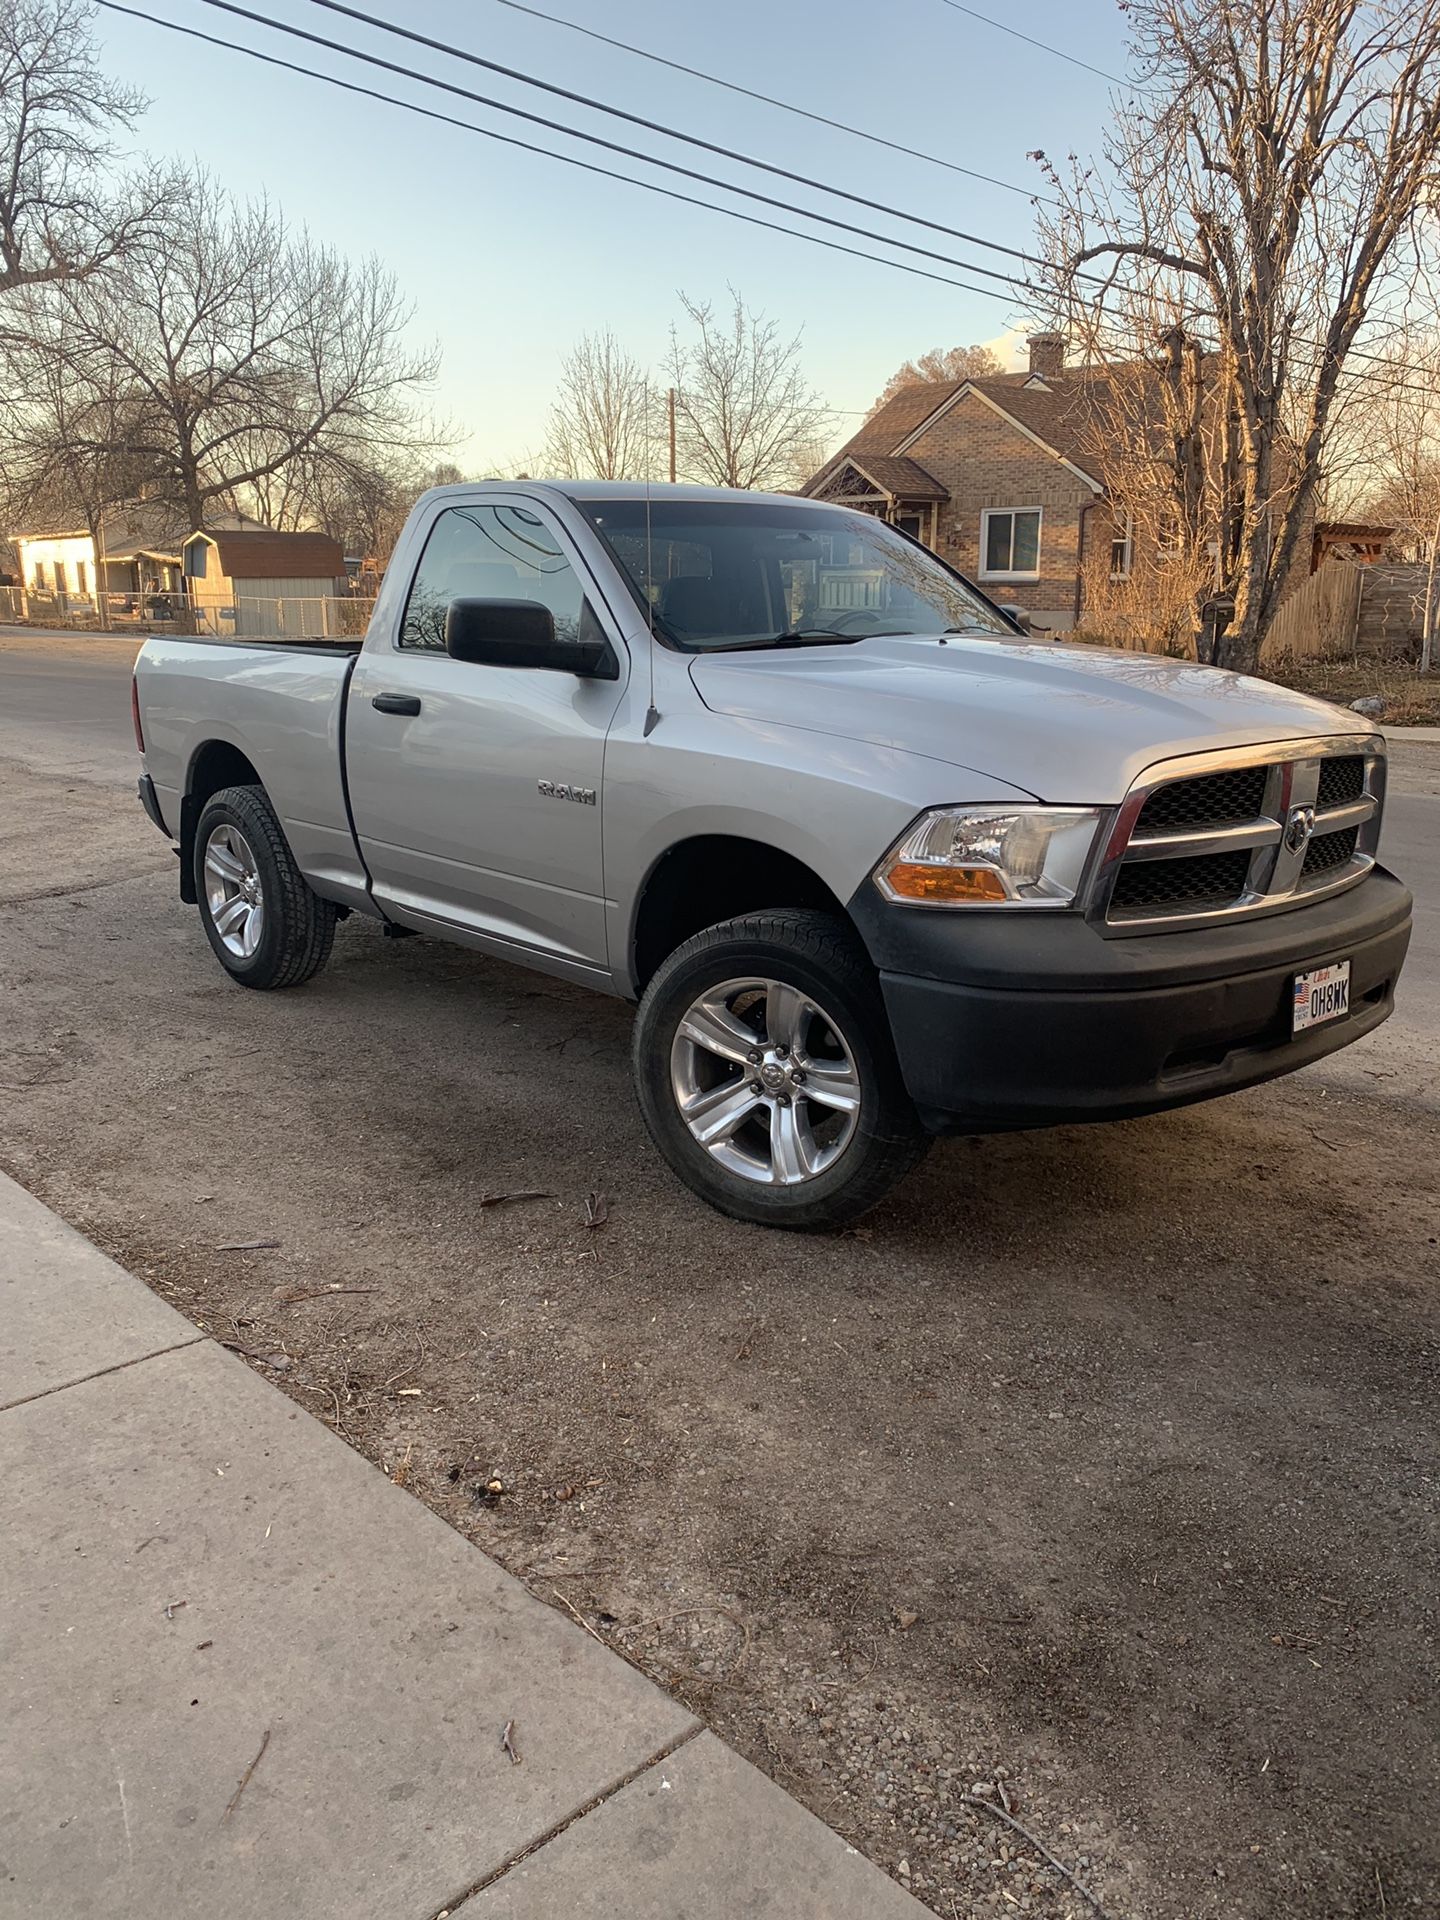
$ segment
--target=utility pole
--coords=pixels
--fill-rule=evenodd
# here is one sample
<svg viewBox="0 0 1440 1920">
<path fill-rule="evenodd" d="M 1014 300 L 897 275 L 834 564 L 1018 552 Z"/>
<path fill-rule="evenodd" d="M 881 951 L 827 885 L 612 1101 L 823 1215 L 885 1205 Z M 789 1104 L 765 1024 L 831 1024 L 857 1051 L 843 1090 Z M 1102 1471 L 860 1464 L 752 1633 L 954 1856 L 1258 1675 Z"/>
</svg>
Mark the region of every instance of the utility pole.
<svg viewBox="0 0 1440 1920">
<path fill-rule="evenodd" d="M 105 530 L 105 508 L 103 502 L 98 509 L 98 550 L 95 555 L 95 582 L 100 626 L 102 631 L 109 632 L 109 615 L 107 590 L 108 584 L 108 570 L 105 558 L 106 541 Z"/>
<path fill-rule="evenodd" d="M 669 479 L 672 484 L 676 483 L 677 473 L 676 424 L 676 407 L 677 395 L 675 387 L 668 389 L 668 434 L 669 456 Z"/>
</svg>

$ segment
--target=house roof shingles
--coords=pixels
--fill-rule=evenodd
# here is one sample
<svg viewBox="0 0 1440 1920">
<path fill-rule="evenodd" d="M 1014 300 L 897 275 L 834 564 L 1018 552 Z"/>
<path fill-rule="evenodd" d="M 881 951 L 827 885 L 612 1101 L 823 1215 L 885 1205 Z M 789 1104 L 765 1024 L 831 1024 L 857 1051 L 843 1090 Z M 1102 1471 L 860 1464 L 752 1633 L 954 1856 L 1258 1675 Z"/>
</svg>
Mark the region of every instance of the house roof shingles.
<svg viewBox="0 0 1440 1920">
<path fill-rule="evenodd" d="M 191 530 L 183 513 L 162 503 L 138 501 L 118 504 L 107 509 L 101 519 L 101 557 L 118 563 L 142 555 L 178 562 L 181 548 Z M 28 541 L 57 538 L 88 538 L 84 524 L 47 525 L 14 533 L 15 540 Z M 260 523 L 243 514 L 221 516 L 207 532 L 227 527 L 259 529 Z"/>
<path fill-rule="evenodd" d="M 912 458 L 867 452 L 849 455 L 850 462 L 885 492 L 908 501 L 941 500 L 949 498 L 949 492 L 938 479 Z"/>
<path fill-rule="evenodd" d="M 188 542 L 202 535 L 217 546 L 221 573 L 229 579 L 338 579 L 345 574 L 344 554 L 340 543 L 326 534 L 310 532 L 281 532 L 256 528 L 241 529 L 203 528 L 190 536 Z"/>
<path fill-rule="evenodd" d="M 1095 481 L 1094 413 L 1082 404 L 1094 375 L 1108 373 L 1108 369 L 1076 369 L 1039 386 L 1026 384 L 1033 377 L 1027 372 L 913 385 L 902 389 L 880 408 L 825 465 L 805 489 L 809 493 L 848 459 L 856 461 L 889 492 L 908 491 L 904 486 L 891 487 L 876 469 L 881 466 L 915 465 L 933 491 L 906 497 L 945 498 L 946 490 L 916 462 L 896 451 L 942 407 L 967 386 L 997 405 L 1031 433 Z M 916 442 L 916 451 L 924 453 L 924 438 Z"/>
</svg>

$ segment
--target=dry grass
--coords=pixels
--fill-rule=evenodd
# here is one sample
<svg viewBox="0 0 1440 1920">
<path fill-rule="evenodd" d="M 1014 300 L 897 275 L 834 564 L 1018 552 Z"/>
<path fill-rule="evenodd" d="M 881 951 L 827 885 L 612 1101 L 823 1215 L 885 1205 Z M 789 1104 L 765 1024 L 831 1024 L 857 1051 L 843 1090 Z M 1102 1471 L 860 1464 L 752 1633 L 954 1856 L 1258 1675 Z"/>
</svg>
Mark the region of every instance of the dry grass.
<svg viewBox="0 0 1440 1920">
<path fill-rule="evenodd" d="M 1348 707 L 1353 700 L 1368 695 L 1380 695 L 1389 703 L 1381 719 L 1386 726 L 1440 726 L 1440 672 L 1422 676 L 1408 659 L 1365 658 L 1357 660 L 1289 660 L 1270 663 L 1261 675 L 1286 686 Z"/>
<path fill-rule="evenodd" d="M 1265 662 L 1256 670 L 1258 676 L 1347 708 L 1357 698 L 1378 694 L 1388 702 L 1382 721 L 1387 726 L 1440 726 L 1440 670 L 1421 676 L 1413 660 L 1403 656 L 1326 659 L 1283 658 Z M 1133 647 L 1135 642 L 1120 636 L 1081 630 L 1065 636 L 1068 641 L 1104 647 Z"/>
</svg>

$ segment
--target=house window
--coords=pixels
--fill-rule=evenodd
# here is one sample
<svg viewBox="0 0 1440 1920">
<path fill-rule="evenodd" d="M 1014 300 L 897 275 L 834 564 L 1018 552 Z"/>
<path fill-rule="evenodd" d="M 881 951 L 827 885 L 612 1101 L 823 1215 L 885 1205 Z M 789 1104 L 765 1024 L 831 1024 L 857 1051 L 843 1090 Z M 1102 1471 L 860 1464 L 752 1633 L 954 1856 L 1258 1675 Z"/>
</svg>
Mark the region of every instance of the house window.
<svg viewBox="0 0 1440 1920">
<path fill-rule="evenodd" d="M 84 596 L 88 595 L 89 590 L 87 562 L 83 559 L 75 561 L 77 589 L 80 595 Z"/>
<path fill-rule="evenodd" d="M 1039 573 L 1041 508 L 1015 510 L 985 510 L 982 514 L 981 579 L 1036 579 Z"/>
<path fill-rule="evenodd" d="M 184 572 L 190 578 L 202 579 L 206 578 L 208 553 L 208 541 L 198 540 L 184 551 Z"/>
<path fill-rule="evenodd" d="M 1110 552 L 1109 577 L 1112 582 L 1123 582 L 1130 578 L 1133 556 L 1133 515 L 1127 510 L 1118 517 L 1113 527 Z"/>
<path fill-rule="evenodd" d="M 922 539 L 922 517 L 918 511 L 903 511 L 895 514 L 891 523 L 901 532 L 918 541 Z"/>
<path fill-rule="evenodd" d="M 37 560 L 34 565 L 33 581 L 35 591 L 42 593 L 46 592 L 48 588 L 46 569 L 46 565 L 44 561 Z"/>
</svg>

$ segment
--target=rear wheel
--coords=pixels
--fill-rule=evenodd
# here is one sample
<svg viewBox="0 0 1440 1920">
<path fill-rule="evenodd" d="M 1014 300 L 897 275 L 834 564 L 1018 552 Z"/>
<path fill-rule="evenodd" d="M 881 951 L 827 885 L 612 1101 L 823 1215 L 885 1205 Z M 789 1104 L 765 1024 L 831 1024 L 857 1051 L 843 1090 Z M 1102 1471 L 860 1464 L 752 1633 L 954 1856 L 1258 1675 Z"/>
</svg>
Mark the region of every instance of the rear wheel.
<svg viewBox="0 0 1440 1920">
<path fill-rule="evenodd" d="M 740 1219 L 787 1228 L 823 1228 L 844 1224 L 873 1206 L 923 1155 L 926 1140 L 902 1083 L 881 998 L 870 964 L 847 924 L 826 913 L 796 910 L 763 913 L 724 923 L 693 937 L 663 963 L 642 1000 L 635 1031 L 634 1062 L 640 1105 L 653 1137 L 672 1168 L 711 1205 Z"/>
<path fill-rule="evenodd" d="M 298 985 L 318 971 L 330 954 L 336 920 L 336 908 L 313 892 L 298 869 L 272 805 L 259 786 L 235 786 L 216 793 L 201 812 L 194 840 L 194 876 L 202 923 L 216 957 L 237 982 L 260 990 Z"/>
</svg>

